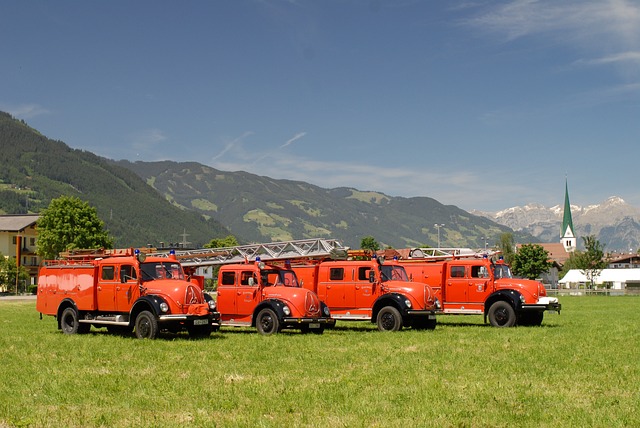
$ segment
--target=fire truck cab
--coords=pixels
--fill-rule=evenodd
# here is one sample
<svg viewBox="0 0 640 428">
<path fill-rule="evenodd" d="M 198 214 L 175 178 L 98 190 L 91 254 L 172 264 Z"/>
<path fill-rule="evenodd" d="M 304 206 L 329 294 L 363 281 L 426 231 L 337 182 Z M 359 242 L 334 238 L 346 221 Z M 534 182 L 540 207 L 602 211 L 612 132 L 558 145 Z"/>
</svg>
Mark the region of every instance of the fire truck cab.
<svg viewBox="0 0 640 428">
<path fill-rule="evenodd" d="M 376 324 L 380 331 L 397 331 L 405 327 L 412 327 L 416 329 L 434 329 L 436 325 L 436 311 L 439 307 L 439 303 L 429 285 L 416 282 L 410 282 L 403 266 L 396 261 L 385 261 L 381 258 L 373 257 L 364 257 L 360 260 L 321 261 L 313 263 L 303 262 L 292 264 L 293 268 L 301 279 L 304 287 L 317 293 L 319 298 L 328 305 L 334 318 L 347 321 L 370 321 Z"/>
<path fill-rule="evenodd" d="M 61 259 L 45 261 L 39 272 L 36 308 L 41 314 L 57 317 L 58 328 L 67 334 L 88 333 L 91 327 L 106 327 L 109 332 L 129 333 L 133 331 L 138 338 L 156 338 L 161 330 L 176 332 L 187 329 L 190 336 L 199 337 L 210 335 L 213 325 L 219 318 L 213 299 L 207 297 L 201 288 L 186 279 L 181 264 L 173 257 L 148 257 L 136 249 L 80 251 L 64 255 Z"/>
</svg>

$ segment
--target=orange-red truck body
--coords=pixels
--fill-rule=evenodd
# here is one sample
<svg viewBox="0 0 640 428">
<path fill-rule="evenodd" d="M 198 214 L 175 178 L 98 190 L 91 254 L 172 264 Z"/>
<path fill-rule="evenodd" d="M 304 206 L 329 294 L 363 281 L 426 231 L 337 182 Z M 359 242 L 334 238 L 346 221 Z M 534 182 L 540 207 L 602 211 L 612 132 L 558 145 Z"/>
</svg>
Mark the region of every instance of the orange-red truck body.
<svg viewBox="0 0 640 428">
<path fill-rule="evenodd" d="M 442 261 L 434 261 L 415 259 L 404 259 L 400 260 L 412 280 L 429 284 L 442 304 L 440 314 L 469 314 L 484 315 L 493 326 L 505 327 L 516 325 L 541 325 L 544 311 L 553 311 L 560 312 L 561 306 L 557 298 L 547 296 L 546 289 L 542 283 L 528 279 L 514 278 L 506 264 L 500 260 L 494 262 L 488 258 L 461 258 Z"/>
<path fill-rule="evenodd" d="M 221 265 L 218 275 L 217 306 L 220 313 L 220 324 L 231 326 L 253 326 L 262 334 L 274 334 L 285 328 L 296 328 L 306 332 L 322 333 L 326 327 L 332 327 L 335 323 L 328 308 L 314 292 L 301 287 L 294 271 L 286 267 L 258 262 L 254 263 Z"/>
<path fill-rule="evenodd" d="M 186 278 L 179 262 L 168 258 L 150 257 L 143 260 L 136 256 L 133 249 L 107 250 L 98 257 L 94 255 L 45 262 L 39 272 L 36 308 L 41 314 L 53 316 L 58 319 L 58 328 L 67 333 L 78 333 L 87 332 L 91 326 L 126 332 L 135 330 L 138 337 L 155 338 L 160 330 L 179 331 L 185 329 L 192 335 L 208 335 L 219 316 L 213 300 L 204 294 L 202 288 Z"/>
<path fill-rule="evenodd" d="M 304 287 L 317 293 L 318 297 L 328 305 L 334 318 L 346 321 L 370 321 L 377 324 L 379 331 L 396 331 L 404 327 L 432 329 L 436 326 L 436 310 L 438 303 L 429 285 L 409 281 L 404 268 L 395 261 L 386 261 L 382 263 L 374 258 L 361 260 L 324 261 L 312 263 L 296 263 L 291 265 L 302 282 Z"/>
</svg>

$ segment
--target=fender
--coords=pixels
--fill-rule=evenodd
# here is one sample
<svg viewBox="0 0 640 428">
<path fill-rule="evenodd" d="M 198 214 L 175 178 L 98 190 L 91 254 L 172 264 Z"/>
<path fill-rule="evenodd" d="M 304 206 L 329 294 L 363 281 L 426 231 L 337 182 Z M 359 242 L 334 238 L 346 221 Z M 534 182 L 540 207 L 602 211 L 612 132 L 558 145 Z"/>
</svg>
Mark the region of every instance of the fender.
<svg viewBox="0 0 640 428">
<path fill-rule="evenodd" d="M 64 298 L 60 303 L 57 309 L 57 313 L 56 317 L 58 325 L 58 329 L 61 329 L 60 319 L 61 317 L 62 311 L 68 307 L 73 307 L 79 315 L 81 313 L 80 312 L 75 302 L 70 298 Z"/>
<path fill-rule="evenodd" d="M 135 321 L 138 314 L 144 310 L 150 309 L 153 314 L 157 317 L 162 312 L 160 308 L 160 304 L 164 302 L 167 303 L 162 298 L 156 295 L 148 295 L 138 298 L 132 306 L 130 313 L 130 323 Z"/>
<path fill-rule="evenodd" d="M 520 292 L 513 290 L 510 289 L 506 290 L 499 290 L 493 293 L 485 300 L 484 313 L 485 323 L 488 311 L 492 304 L 497 301 L 502 300 L 507 302 L 511 304 L 511 305 L 517 313 L 521 311 L 522 305 L 522 296 Z"/>
<path fill-rule="evenodd" d="M 379 297 L 373 304 L 371 319 L 374 323 L 377 318 L 378 313 L 380 309 L 386 306 L 393 306 L 400 311 L 404 318 L 406 311 L 410 309 L 405 303 L 406 297 L 399 293 L 388 293 Z"/>
<path fill-rule="evenodd" d="M 256 327 L 256 321 L 257 315 L 262 309 L 267 308 L 274 310 L 279 319 L 282 320 L 285 316 L 283 309 L 285 303 L 277 299 L 267 299 L 255 307 L 252 317 L 252 327 Z"/>
</svg>

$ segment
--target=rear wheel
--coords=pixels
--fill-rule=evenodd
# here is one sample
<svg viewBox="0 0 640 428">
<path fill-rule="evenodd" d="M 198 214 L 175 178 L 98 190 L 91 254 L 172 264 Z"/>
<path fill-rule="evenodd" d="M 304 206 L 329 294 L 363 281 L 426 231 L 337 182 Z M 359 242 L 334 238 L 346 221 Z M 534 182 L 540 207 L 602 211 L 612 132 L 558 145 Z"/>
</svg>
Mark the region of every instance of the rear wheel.
<svg viewBox="0 0 640 428">
<path fill-rule="evenodd" d="M 73 307 L 68 307 L 63 310 L 60 319 L 60 325 L 63 333 L 68 334 L 79 334 L 88 333 L 90 329 L 90 324 L 81 324 L 79 321 L 79 316 L 77 310 Z"/>
<path fill-rule="evenodd" d="M 508 302 L 504 301 L 498 301 L 493 303 L 489 309 L 488 316 L 490 324 L 495 327 L 513 327 L 516 323 L 516 316 L 515 312 L 513 308 Z"/>
<path fill-rule="evenodd" d="M 265 308 L 260 311 L 257 316 L 256 323 L 256 327 L 258 332 L 264 335 L 271 335 L 280 331 L 280 322 L 276 314 L 273 310 L 269 308 Z"/>
<path fill-rule="evenodd" d="M 379 311 L 377 318 L 377 326 L 380 331 L 387 331 L 394 332 L 402 329 L 403 322 L 402 317 L 400 313 L 395 307 L 391 306 L 386 306 Z"/>
<path fill-rule="evenodd" d="M 142 311 L 137 317 L 135 323 L 135 333 L 137 338 L 142 339 L 154 339 L 158 336 L 159 330 L 157 320 L 151 312 L 147 311 Z"/>
</svg>

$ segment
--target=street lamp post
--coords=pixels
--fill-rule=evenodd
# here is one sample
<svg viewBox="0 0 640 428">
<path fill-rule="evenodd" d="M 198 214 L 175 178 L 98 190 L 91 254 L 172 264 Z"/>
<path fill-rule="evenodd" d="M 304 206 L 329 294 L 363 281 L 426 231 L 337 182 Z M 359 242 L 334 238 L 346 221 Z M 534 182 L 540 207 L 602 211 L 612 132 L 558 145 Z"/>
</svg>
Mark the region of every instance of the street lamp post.
<svg viewBox="0 0 640 428">
<path fill-rule="evenodd" d="M 440 248 L 440 228 L 444 227 L 446 225 L 444 224 L 434 224 L 437 230 L 437 248 Z"/>
</svg>

